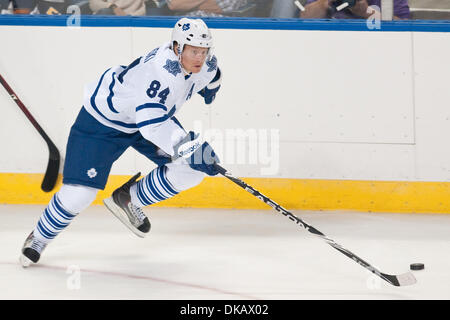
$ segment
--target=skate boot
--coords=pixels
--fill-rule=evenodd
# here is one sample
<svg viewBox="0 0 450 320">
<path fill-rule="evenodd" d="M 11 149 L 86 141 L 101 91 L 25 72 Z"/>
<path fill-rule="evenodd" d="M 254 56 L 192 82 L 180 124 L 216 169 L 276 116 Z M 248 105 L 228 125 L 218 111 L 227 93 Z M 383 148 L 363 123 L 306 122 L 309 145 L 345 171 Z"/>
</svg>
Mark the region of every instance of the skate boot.
<svg viewBox="0 0 450 320">
<path fill-rule="evenodd" d="M 22 249 L 22 254 L 20 257 L 20 261 L 21 265 L 25 268 L 29 266 L 32 263 L 30 262 L 37 263 L 40 258 L 40 256 L 43 251 L 47 245 L 47 244 L 35 238 L 32 231 L 25 241 L 23 246 Z"/>
<path fill-rule="evenodd" d="M 111 197 L 103 200 L 106 207 L 126 226 L 136 235 L 143 238 L 149 231 L 151 226 L 148 218 L 146 217 L 141 208 L 131 203 L 130 188 L 136 181 L 140 174 L 138 173 L 122 186 L 114 191 Z"/>
</svg>

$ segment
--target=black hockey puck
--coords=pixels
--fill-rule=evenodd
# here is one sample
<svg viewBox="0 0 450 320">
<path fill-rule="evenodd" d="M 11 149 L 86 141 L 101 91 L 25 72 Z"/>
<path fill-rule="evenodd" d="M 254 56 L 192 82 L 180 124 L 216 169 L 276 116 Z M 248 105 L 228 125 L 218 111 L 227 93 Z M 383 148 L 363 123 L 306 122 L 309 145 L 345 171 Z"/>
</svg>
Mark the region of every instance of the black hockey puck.
<svg viewBox="0 0 450 320">
<path fill-rule="evenodd" d="M 413 270 L 423 270 L 424 268 L 424 264 L 422 263 L 414 263 L 410 265 L 410 269 Z"/>
</svg>

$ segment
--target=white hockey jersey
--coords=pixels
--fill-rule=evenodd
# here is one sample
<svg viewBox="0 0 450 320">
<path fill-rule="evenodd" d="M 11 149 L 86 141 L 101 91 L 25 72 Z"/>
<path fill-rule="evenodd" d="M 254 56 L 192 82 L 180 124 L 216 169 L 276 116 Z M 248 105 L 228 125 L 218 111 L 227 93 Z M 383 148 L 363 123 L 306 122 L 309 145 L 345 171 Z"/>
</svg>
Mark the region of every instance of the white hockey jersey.
<svg viewBox="0 0 450 320">
<path fill-rule="evenodd" d="M 170 42 L 162 46 L 153 50 L 145 56 L 138 58 L 128 66 L 116 66 L 105 71 L 97 81 L 89 84 L 85 87 L 84 98 L 84 106 L 87 111 L 102 124 L 126 133 L 133 133 L 139 130 L 143 137 L 156 145 L 168 154 L 174 155 L 173 146 L 187 134 L 172 118 L 187 100 L 194 94 L 203 89 L 215 77 L 217 70 L 217 60 L 215 56 L 207 60 L 199 73 L 185 76 L 181 68 L 178 58 L 170 47 Z"/>
</svg>

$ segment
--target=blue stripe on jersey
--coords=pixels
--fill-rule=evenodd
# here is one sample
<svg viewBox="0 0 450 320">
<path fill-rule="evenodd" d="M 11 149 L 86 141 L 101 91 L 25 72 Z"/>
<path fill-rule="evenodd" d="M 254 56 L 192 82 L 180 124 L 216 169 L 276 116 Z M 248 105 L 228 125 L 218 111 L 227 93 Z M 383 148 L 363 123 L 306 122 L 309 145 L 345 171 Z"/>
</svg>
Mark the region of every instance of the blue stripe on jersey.
<svg viewBox="0 0 450 320">
<path fill-rule="evenodd" d="M 170 111 L 169 112 L 169 113 L 161 117 L 148 120 L 137 123 L 137 127 L 140 128 L 145 126 L 148 125 L 162 122 L 172 117 L 176 110 L 176 105 L 174 105 Z M 141 107 L 140 105 L 138 108 Z M 144 106 L 143 104 L 142 106 Z"/>
<path fill-rule="evenodd" d="M 92 96 L 91 97 L 90 102 L 93 109 L 101 116 L 108 121 L 117 125 L 122 126 L 126 128 L 137 129 L 137 128 L 136 124 L 132 124 L 126 123 L 120 121 L 108 119 L 107 117 L 100 112 L 95 102 L 95 99 L 98 93 L 98 91 L 102 83 L 103 79 L 105 75 L 110 69 L 108 69 L 103 73 L 95 90 Z"/>
<path fill-rule="evenodd" d="M 115 82 L 115 77 L 114 77 L 116 73 L 114 72 L 112 75 L 112 81 L 109 87 L 110 94 L 109 95 L 107 98 L 107 103 L 110 110 L 115 113 L 120 113 L 113 107 L 112 100 L 112 99 L 114 95 L 113 89 Z"/>
<path fill-rule="evenodd" d="M 177 105 L 174 104 L 172 108 L 173 109 L 170 109 L 169 113 L 161 117 L 135 123 L 140 128 L 144 127 L 150 124 L 159 123 L 165 121 L 171 117 L 172 117 L 175 112 L 177 109 Z M 146 103 L 136 108 L 136 111 L 138 111 L 137 109 L 141 110 L 146 108 L 145 105 L 151 105 L 147 108 L 152 108 L 151 104 L 152 105 L 159 105 L 164 107 L 165 108 L 166 107 L 161 104 L 157 103 Z M 152 107 L 157 107 L 155 106 L 154 106 Z"/>
<path fill-rule="evenodd" d="M 182 129 L 184 130 L 184 129 L 181 124 L 176 117 L 173 117 L 170 119 Z"/>
<path fill-rule="evenodd" d="M 176 106 L 175 104 L 169 112 L 168 115 L 169 118 L 172 117 L 176 110 Z"/>
<path fill-rule="evenodd" d="M 142 57 L 139 57 L 131 63 L 128 67 L 119 74 L 118 79 L 120 83 L 123 83 L 123 78 L 127 73 L 128 71 L 137 65 L 138 65 Z"/>
<path fill-rule="evenodd" d="M 165 105 L 158 103 L 148 103 L 141 105 L 136 108 L 136 112 L 140 111 L 141 110 L 149 108 L 159 108 L 165 110 L 163 111 L 167 111 L 167 107 Z"/>
<path fill-rule="evenodd" d="M 169 118 L 166 114 L 165 116 L 141 122 L 140 122 L 136 124 L 138 128 L 144 127 L 144 126 L 157 123 L 163 122 Z"/>
<path fill-rule="evenodd" d="M 91 104 L 96 110 L 98 113 L 95 102 L 95 98 L 98 93 L 98 91 L 105 75 L 111 68 L 109 68 L 103 73 L 95 90 L 90 100 Z M 99 113 L 103 116 L 100 112 Z"/>
</svg>

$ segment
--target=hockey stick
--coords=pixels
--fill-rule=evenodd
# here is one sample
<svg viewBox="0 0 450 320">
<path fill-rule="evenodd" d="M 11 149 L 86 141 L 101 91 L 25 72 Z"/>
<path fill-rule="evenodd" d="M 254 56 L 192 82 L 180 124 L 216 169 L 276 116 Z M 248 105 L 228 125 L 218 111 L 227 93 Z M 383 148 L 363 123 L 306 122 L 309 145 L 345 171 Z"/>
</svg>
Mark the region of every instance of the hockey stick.
<svg viewBox="0 0 450 320">
<path fill-rule="evenodd" d="M 31 114 L 15 93 L 2 76 L 0 74 L 0 81 L 8 93 L 11 97 L 16 103 L 46 142 L 49 149 L 49 160 L 42 184 L 41 185 L 41 189 L 46 192 L 50 192 L 55 187 L 56 181 L 58 177 L 60 161 L 60 155 L 58 149 L 52 141 Z"/>
<path fill-rule="evenodd" d="M 321 232 L 294 215 L 258 191 L 241 180 L 232 176 L 226 169 L 217 164 L 215 164 L 216 169 L 224 176 L 238 185 L 271 207 L 311 233 L 323 239 L 327 243 L 334 248 L 384 280 L 395 286 L 405 286 L 415 284 L 417 281 L 411 272 L 398 275 L 391 275 L 383 273 L 378 270 L 367 262 L 360 258 L 331 239 L 326 236 Z"/>
</svg>

